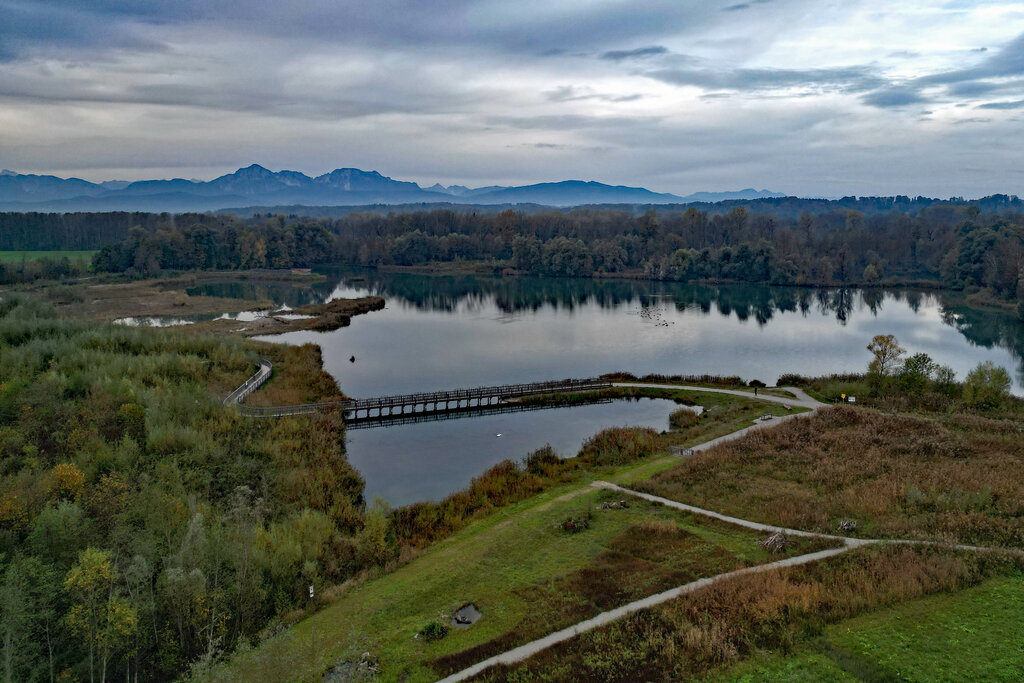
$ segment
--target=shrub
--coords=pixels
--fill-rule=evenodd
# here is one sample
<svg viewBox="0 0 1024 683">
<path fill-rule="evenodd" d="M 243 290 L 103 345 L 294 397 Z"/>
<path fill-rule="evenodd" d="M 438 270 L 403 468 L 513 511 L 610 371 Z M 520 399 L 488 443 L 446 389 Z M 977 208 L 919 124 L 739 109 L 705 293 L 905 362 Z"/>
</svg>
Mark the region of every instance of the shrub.
<svg viewBox="0 0 1024 683">
<path fill-rule="evenodd" d="M 560 464 L 561 460 L 550 445 L 545 446 L 528 454 L 524 459 L 524 464 L 527 472 L 538 476 L 547 475 Z"/>
<path fill-rule="evenodd" d="M 618 465 L 627 464 L 651 455 L 656 449 L 657 432 L 648 428 L 615 427 L 603 430 L 586 441 L 579 454 L 580 461 L 588 465 Z"/>
<path fill-rule="evenodd" d="M 448 634 L 448 628 L 437 621 L 432 621 L 423 628 L 419 633 L 427 642 L 432 642 L 443 639 Z"/>
<path fill-rule="evenodd" d="M 697 424 L 699 417 L 696 412 L 688 408 L 681 408 L 671 413 L 669 417 L 669 424 L 672 429 L 678 430 L 687 428 Z"/>
<path fill-rule="evenodd" d="M 1006 398 L 1009 394 L 1011 383 L 1010 377 L 1006 370 L 989 361 L 984 361 L 968 374 L 964 385 L 963 396 L 968 405 L 979 408 L 986 409 L 998 407 Z"/>
</svg>

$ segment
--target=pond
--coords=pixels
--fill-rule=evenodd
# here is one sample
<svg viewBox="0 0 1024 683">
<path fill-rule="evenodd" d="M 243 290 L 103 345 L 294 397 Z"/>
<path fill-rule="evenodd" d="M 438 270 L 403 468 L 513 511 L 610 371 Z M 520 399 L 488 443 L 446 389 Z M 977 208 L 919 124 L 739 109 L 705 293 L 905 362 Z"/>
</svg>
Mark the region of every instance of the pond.
<svg viewBox="0 0 1024 683">
<path fill-rule="evenodd" d="M 350 430 L 346 437 L 349 461 L 366 479 L 365 496 L 369 502 L 378 496 L 394 506 L 428 500 L 437 500 L 468 485 L 472 478 L 505 459 L 520 461 L 529 453 L 548 444 L 562 457 L 575 456 L 586 440 L 604 428 L 615 426 L 640 426 L 662 431 L 669 429 L 669 414 L 683 407 L 668 399 L 622 399 L 597 404 L 487 415 L 429 422 Z"/>
</svg>

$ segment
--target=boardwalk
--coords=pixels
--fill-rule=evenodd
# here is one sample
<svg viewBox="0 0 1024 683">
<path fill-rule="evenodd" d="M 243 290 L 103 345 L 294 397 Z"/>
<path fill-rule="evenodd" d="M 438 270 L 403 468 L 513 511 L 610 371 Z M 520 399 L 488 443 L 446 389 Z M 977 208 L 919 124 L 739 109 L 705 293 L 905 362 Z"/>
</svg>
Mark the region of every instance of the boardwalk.
<svg viewBox="0 0 1024 683">
<path fill-rule="evenodd" d="M 428 392 L 287 406 L 246 406 L 242 404 L 243 399 L 260 387 L 272 375 L 272 363 L 261 358 L 259 370 L 225 399 L 224 404 L 237 404 L 243 414 L 252 417 L 280 417 L 312 413 L 330 409 L 341 409 L 347 419 L 353 421 L 404 416 L 426 415 L 460 410 L 493 408 L 510 399 L 541 394 L 599 390 L 613 387 L 610 382 L 600 379 L 573 379 Z"/>
</svg>

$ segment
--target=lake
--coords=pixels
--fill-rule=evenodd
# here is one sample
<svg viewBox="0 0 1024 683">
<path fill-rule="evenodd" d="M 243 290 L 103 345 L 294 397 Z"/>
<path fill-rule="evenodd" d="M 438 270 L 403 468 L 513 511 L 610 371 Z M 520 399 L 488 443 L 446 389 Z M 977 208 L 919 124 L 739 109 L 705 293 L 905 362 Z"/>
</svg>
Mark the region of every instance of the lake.
<svg viewBox="0 0 1024 683">
<path fill-rule="evenodd" d="M 669 414 L 683 407 L 669 399 L 623 399 L 605 403 L 452 419 L 439 421 L 349 430 L 345 436 L 350 463 L 365 477 L 367 501 L 379 496 L 394 506 L 425 500 L 436 500 L 467 485 L 472 478 L 491 466 L 506 459 L 519 461 L 530 452 L 550 444 L 561 457 L 574 456 L 586 440 L 604 428 L 614 426 L 640 426 L 662 431 L 669 429 Z"/>
<path fill-rule="evenodd" d="M 1024 390 L 1024 327 L 1010 315 L 969 309 L 956 295 L 914 290 L 805 289 L 738 285 L 677 284 L 644 281 L 411 275 L 365 270 L 330 269 L 325 280 L 308 289 L 231 283 L 231 295 L 267 298 L 292 306 L 339 297 L 381 295 L 387 302 L 385 309 L 354 318 L 351 326 L 327 333 L 297 332 L 265 339 L 296 344 L 312 342 L 323 348 L 324 364 L 346 394 L 356 397 L 590 376 L 621 370 L 639 374 L 725 374 L 772 383 L 787 371 L 810 375 L 864 370 L 871 355 L 865 348 L 875 334 L 894 334 L 910 352 L 926 352 L 939 363 L 950 365 L 961 378 L 981 360 L 991 360 L 1012 372 L 1015 394 Z M 471 478 L 504 457 L 518 458 L 548 442 L 570 456 L 581 441 L 604 425 L 643 424 L 665 430 L 669 408 L 620 403 L 355 431 L 349 437 L 349 459 L 367 477 L 367 496 L 381 495 L 394 504 L 439 496 L 464 486 Z M 206 284 L 196 292 L 229 294 Z"/>
</svg>

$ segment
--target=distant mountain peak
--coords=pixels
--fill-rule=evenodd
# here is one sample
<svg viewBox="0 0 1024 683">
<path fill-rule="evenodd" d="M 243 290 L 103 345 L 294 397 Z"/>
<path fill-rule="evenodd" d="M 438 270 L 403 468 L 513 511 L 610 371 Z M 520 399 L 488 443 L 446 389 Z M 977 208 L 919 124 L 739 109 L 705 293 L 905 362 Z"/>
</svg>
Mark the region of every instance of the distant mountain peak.
<svg viewBox="0 0 1024 683">
<path fill-rule="evenodd" d="M 0 208 L 10 210 L 102 211 L 121 210 L 200 211 L 252 205 L 339 206 L 453 202 L 478 205 L 532 204 L 550 206 L 569 206 L 603 204 L 671 204 L 785 196 L 778 193 L 750 188 L 734 192 L 703 192 L 685 197 L 622 185 L 610 185 L 591 180 L 568 180 L 520 186 L 490 186 L 471 188 L 461 185 L 445 186 L 437 183 L 425 189 L 413 182 L 396 180 L 375 170 L 341 167 L 315 177 L 293 170 L 272 171 L 262 165 L 254 163 L 208 181 L 186 179 L 90 182 L 75 178 L 21 174 L 7 170 L 0 172 Z"/>
</svg>

